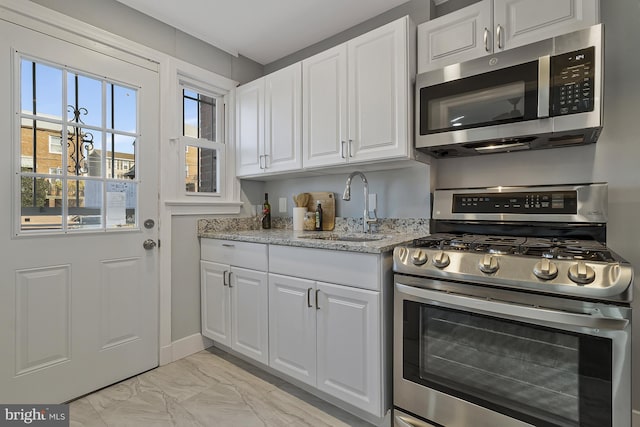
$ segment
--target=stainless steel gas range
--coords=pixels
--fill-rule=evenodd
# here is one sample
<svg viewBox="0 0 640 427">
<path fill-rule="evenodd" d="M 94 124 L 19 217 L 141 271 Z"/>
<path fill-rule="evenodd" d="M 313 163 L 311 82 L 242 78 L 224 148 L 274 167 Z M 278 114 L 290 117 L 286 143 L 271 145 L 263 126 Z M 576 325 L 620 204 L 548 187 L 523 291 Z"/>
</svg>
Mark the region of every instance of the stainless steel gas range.
<svg viewBox="0 0 640 427">
<path fill-rule="evenodd" d="M 394 249 L 394 426 L 496 427 L 529 426 L 631 427 L 631 312 L 633 268 L 606 245 L 607 184 L 578 185 L 439 190 L 434 193 L 432 235 Z"/>
</svg>

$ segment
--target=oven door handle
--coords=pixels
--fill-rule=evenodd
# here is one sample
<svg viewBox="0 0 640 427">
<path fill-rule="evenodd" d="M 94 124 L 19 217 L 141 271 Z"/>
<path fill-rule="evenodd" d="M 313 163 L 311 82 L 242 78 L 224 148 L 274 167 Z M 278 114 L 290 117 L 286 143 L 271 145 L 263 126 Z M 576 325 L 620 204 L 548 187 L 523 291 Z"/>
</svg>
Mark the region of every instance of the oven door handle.
<svg viewBox="0 0 640 427">
<path fill-rule="evenodd" d="M 588 314 L 573 313 L 544 308 L 515 304 L 510 302 L 457 294 L 409 286 L 396 282 L 395 287 L 398 292 L 416 297 L 422 300 L 446 305 L 450 307 L 474 311 L 480 313 L 517 321 L 523 321 L 551 327 L 564 328 L 571 326 L 612 331 L 626 329 L 629 323 L 628 319 L 623 319 L 604 317 Z"/>
</svg>

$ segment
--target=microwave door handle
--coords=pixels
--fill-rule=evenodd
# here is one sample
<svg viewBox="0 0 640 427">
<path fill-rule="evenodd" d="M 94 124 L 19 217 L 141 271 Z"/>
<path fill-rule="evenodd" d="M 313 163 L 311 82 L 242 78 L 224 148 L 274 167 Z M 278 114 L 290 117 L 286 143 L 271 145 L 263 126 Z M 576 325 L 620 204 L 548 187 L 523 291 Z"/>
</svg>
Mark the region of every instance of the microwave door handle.
<svg viewBox="0 0 640 427">
<path fill-rule="evenodd" d="M 483 298 L 449 293 L 410 286 L 396 282 L 395 287 L 398 292 L 416 297 L 422 300 L 443 304 L 451 308 L 470 310 L 495 317 L 559 328 L 565 328 L 569 326 L 584 328 L 614 331 L 615 330 L 624 330 L 630 322 L 625 319 L 605 318 L 588 314 L 583 314 L 560 311 L 545 308 L 531 307 Z"/>
<path fill-rule="evenodd" d="M 538 98 L 537 103 L 538 107 L 537 116 L 539 118 L 544 118 L 549 117 L 550 95 L 551 86 L 550 63 L 550 55 L 539 57 L 538 64 Z"/>
</svg>

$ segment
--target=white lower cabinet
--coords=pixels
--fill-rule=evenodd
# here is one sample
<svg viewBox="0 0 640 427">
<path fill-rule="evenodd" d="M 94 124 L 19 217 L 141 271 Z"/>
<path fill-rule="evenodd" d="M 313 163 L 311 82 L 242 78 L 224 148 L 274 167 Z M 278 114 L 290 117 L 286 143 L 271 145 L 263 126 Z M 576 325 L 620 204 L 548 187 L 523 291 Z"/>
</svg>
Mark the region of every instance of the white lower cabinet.
<svg viewBox="0 0 640 427">
<path fill-rule="evenodd" d="M 268 364 L 268 291 L 266 267 L 266 245 L 229 242 L 207 239 L 203 239 L 203 254 L 201 262 L 201 286 L 202 334 L 207 337 L 261 363 Z M 209 259 L 227 260 L 242 264 L 248 254 L 256 256 L 249 262 L 253 268 L 260 266 L 259 256 L 264 254 L 264 271 L 257 270 L 211 261 Z M 206 251 L 220 251 L 224 253 L 207 257 Z"/>
<path fill-rule="evenodd" d="M 269 329 L 270 367 L 377 417 L 383 417 L 388 399 L 385 394 L 384 345 L 382 274 L 384 259 L 383 255 L 342 252 L 331 250 L 269 246 Z"/>
<path fill-rule="evenodd" d="M 271 367 L 363 410 L 378 415 L 380 410 L 382 378 L 380 301 L 379 292 L 269 273 L 269 331 L 270 363 Z"/>
<path fill-rule="evenodd" d="M 338 251 L 202 239 L 201 273 L 202 291 L 202 334 L 207 337 L 292 378 L 378 418 L 383 418 L 390 405 L 390 378 L 385 368 L 390 366 L 390 330 L 385 324 L 384 314 L 390 307 L 390 294 L 383 289 L 391 268 L 389 255 L 367 254 Z"/>
</svg>

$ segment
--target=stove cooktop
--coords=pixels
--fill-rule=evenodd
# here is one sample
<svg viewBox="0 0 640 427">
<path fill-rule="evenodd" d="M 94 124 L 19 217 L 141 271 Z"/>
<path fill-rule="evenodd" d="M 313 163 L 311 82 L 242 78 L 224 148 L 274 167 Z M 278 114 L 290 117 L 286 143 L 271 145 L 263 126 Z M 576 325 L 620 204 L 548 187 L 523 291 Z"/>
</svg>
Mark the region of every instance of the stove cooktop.
<svg viewBox="0 0 640 427">
<path fill-rule="evenodd" d="M 598 261 L 607 262 L 614 262 L 618 261 L 612 252 L 602 243 L 592 240 L 580 240 L 564 238 L 550 238 L 463 234 L 439 233 L 413 240 L 413 247 L 421 248 L 507 255 L 514 255 L 553 259 Z"/>
<path fill-rule="evenodd" d="M 580 240 L 568 238 L 549 238 L 493 235 L 438 233 L 414 240 L 411 244 L 398 247 L 394 250 L 394 272 L 427 278 L 453 280 L 476 284 L 485 284 L 513 289 L 600 300 L 628 301 L 631 297 L 630 287 L 634 271 L 629 264 L 600 242 L 593 240 Z"/>
</svg>

